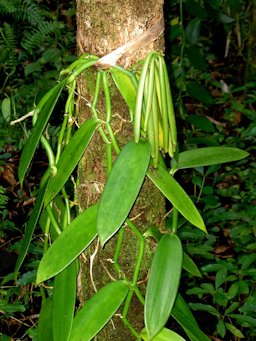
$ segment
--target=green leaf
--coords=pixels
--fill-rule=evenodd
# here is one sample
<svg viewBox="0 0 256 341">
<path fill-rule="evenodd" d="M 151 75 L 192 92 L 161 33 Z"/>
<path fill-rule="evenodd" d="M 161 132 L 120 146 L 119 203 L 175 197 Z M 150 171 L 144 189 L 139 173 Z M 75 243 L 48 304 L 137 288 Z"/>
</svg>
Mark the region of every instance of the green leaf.
<svg viewBox="0 0 256 341">
<path fill-rule="evenodd" d="M 228 314 L 228 316 L 235 319 L 238 323 L 242 325 L 246 324 L 253 327 L 256 327 L 256 318 L 251 317 L 249 316 L 237 314 Z"/>
<path fill-rule="evenodd" d="M 205 9 L 198 3 L 196 1 L 190 0 L 186 0 L 184 3 L 184 7 L 191 15 L 201 19 L 206 19 L 207 17 L 207 13 Z"/>
<path fill-rule="evenodd" d="M 168 319 L 175 301 L 179 285 L 182 265 L 182 245 L 176 234 L 172 235 L 166 235 L 162 237 L 158 245 L 153 259 L 146 291 L 144 315 L 145 315 L 145 324 L 148 336 L 151 339 L 163 328 Z"/>
<path fill-rule="evenodd" d="M 217 332 L 223 339 L 226 333 L 226 329 L 225 324 L 223 320 L 219 320 L 216 327 Z"/>
<path fill-rule="evenodd" d="M 136 102 L 137 90 L 133 80 L 132 79 L 129 75 L 127 71 L 122 71 L 119 69 L 115 68 L 111 68 L 110 71 L 116 85 L 123 98 L 128 106 L 134 117 L 135 111 Z"/>
<path fill-rule="evenodd" d="M 3 99 L 1 107 L 2 107 L 2 113 L 3 117 L 7 123 L 8 122 L 9 122 L 11 118 L 11 99 L 8 97 Z"/>
<path fill-rule="evenodd" d="M 199 40 L 200 39 L 201 21 L 199 18 L 193 18 L 188 24 L 185 30 L 186 36 L 186 38 L 189 42 L 192 45 L 196 44 Z"/>
<path fill-rule="evenodd" d="M 207 71 L 208 65 L 202 55 L 199 48 L 196 46 L 189 46 L 187 49 L 187 54 L 190 61 L 193 66 L 197 69 L 204 72 Z M 186 118 L 186 119 L 190 118 L 190 115 Z M 209 123 L 211 122 L 209 121 L 208 121 Z"/>
<path fill-rule="evenodd" d="M 122 150 L 114 164 L 108 178 L 100 201 L 98 215 L 97 227 L 101 243 L 103 245 L 113 236 L 123 223 L 128 215 L 134 203 L 142 185 L 148 167 L 150 156 L 150 144 L 146 141 L 140 141 L 137 143 L 130 141 Z"/>
<path fill-rule="evenodd" d="M 96 128 L 99 124 L 99 120 L 93 118 L 86 121 L 75 133 L 66 147 L 63 151 L 59 160 L 57 164 L 57 173 L 49 182 L 49 184 L 45 199 L 45 205 L 49 204 L 57 194 L 62 188 L 78 163 L 83 154 L 87 147 L 93 135 Z"/>
<path fill-rule="evenodd" d="M 154 341 L 185 341 L 185 339 L 170 329 L 164 328 L 151 340 Z M 142 340 L 149 341 L 149 339 L 145 328 L 144 328 L 141 333 Z"/>
<path fill-rule="evenodd" d="M 183 253 L 183 265 L 182 265 L 184 269 L 190 273 L 195 276 L 202 277 L 202 276 L 197 266 L 189 255 L 184 252 Z"/>
<path fill-rule="evenodd" d="M 207 304 L 197 303 L 190 303 L 189 305 L 193 310 L 200 311 L 205 311 L 211 314 L 220 318 L 221 317 L 220 314 L 217 309 L 212 306 Z"/>
<path fill-rule="evenodd" d="M 234 326 L 234 325 L 227 323 L 225 323 L 225 327 L 235 336 L 239 338 L 244 338 L 244 336 L 241 331 Z"/>
<path fill-rule="evenodd" d="M 11 314 L 17 312 L 22 312 L 26 311 L 26 307 L 22 304 L 5 304 L 0 303 L 0 312 L 6 314 Z"/>
<path fill-rule="evenodd" d="M 219 21 L 224 24 L 229 24 L 235 21 L 234 20 L 232 17 L 228 16 L 225 14 L 221 12 L 219 12 L 217 16 Z"/>
<path fill-rule="evenodd" d="M 147 174 L 150 179 L 181 214 L 191 223 L 205 232 L 206 230 L 203 220 L 200 214 L 195 206 L 192 201 L 183 189 L 178 183 L 168 172 L 168 171 L 159 165 L 157 170 L 149 170 Z"/>
<path fill-rule="evenodd" d="M 125 298 L 128 292 L 129 288 L 128 284 L 123 281 L 117 281 L 109 283 L 97 292 L 83 307 L 77 314 L 74 320 L 71 334 L 70 341 L 88 341 L 92 339 L 104 326 L 111 318 L 117 310 Z"/>
<path fill-rule="evenodd" d="M 60 273 L 56 276 L 54 280 L 53 297 L 52 307 L 53 313 L 53 329 L 54 341 L 68 341 L 69 339 L 72 327 L 76 300 L 76 293 L 77 271 L 76 261 L 74 261 Z"/>
<path fill-rule="evenodd" d="M 39 112 L 37 120 L 31 134 L 28 139 L 22 153 L 19 165 L 18 174 L 19 180 L 22 186 L 24 178 L 26 172 L 28 168 L 33 156 L 37 146 L 45 128 L 53 110 L 63 88 L 67 80 L 63 80 L 47 93 L 42 100 L 44 104 L 42 108 Z"/>
<path fill-rule="evenodd" d="M 178 294 L 173 308 L 171 312 L 171 314 L 175 320 L 179 323 L 189 337 L 191 341 L 210 341 L 210 340 L 200 329 L 195 319 L 188 306 L 180 294 Z"/>
<path fill-rule="evenodd" d="M 198 83 L 199 82 L 193 81 L 189 81 L 187 84 L 187 90 L 190 95 L 195 99 L 207 105 L 210 105 L 215 103 L 215 101 L 211 95 L 208 90 L 207 90 Z"/>
<path fill-rule="evenodd" d="M 17 275 L 27 253 L 32 236 L 42 209 L 46 190 L 47 188 L 47 182 L 39 191 L 36 201 L 35 205 L 29 218 L 29 220 L 27 226 L 25 230 L 24 236 L 18 258 L 16 263 L 14 271 L 17 277 Z"/>
<path fill-rule="evenodd" d="M 205 147 L 203 148 L 199 148 L 192 150 L 185 151 L 180 153 L 178 157 L 178 164 L 173 158 L 172 163 L 172 167 L 176 170 L 180 169 L 193 168 L 212 165 L 240 160 L 248 156 L 248 153 L 240 149 L 229 147 Z"/>
<path fill-rule="evenodd" d="M 66 228 L 50 247 L 44 255 L 38 267 L 37 280 L 37 284 L 56 275 L 70 264 L 82 252 L 86 249 L 89 244 L 93 241 L 97 234 L 96 225 L 96 219 L 98 206 L 94 205 L 87 209 L 76 217 Z"/>
<path fill-rule="evenodd" d="M 38 341 L 54 341 L 53 336 L 52 314 L 52 297 L 48 297 L 43 303 L 40 311 L 38 325 Z"/>
<path fill-rule="evenodd" d="M 186 119 L 188 122 L 201 130 L 205 132 L 212 133 L 216 132 L 213 124 L 210 120 L 203 116 L 195 115 L 191 114 L 193 115 L 189 115 Z"/>
</svg>

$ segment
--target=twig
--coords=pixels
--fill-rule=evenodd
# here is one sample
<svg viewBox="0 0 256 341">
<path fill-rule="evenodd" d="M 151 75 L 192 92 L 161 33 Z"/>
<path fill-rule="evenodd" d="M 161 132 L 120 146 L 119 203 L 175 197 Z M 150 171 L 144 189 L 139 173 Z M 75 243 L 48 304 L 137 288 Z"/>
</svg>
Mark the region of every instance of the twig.
<svg viewBox="0 0 256 341">
<path fill-rule="evenodd" d="M 29 117 L 33 116 L 35 111 L 34 109 L 33 111 L 31 111 L 18 119 L 10 122 L 10 125 L 15 125 L 15 124 L 20 122 L 24 120 Z"/>
</svg>

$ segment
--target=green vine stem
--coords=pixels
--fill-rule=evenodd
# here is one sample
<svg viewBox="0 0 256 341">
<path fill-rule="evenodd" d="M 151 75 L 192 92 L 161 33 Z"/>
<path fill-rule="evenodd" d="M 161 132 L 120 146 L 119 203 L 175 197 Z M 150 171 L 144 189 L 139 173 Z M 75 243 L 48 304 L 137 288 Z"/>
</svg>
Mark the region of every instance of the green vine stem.
<svg viewBox="0 0 256 341">
<path fill-rule="evenodd" d="M 66 128 L 67 127 L 68 119 L 68 114 L 65 113 L 60 132 L 58 138 L 57 146 L 56 159 L 56 163 L 57 163 L 60 157 L 60 156 L 62 149 L 62 145 Z"/>
<path fill-rule="evenodd" d="M 179 213 L 177 209 L 174 207 L 173 208 L 172 224 L 172 229 L 174 233 L 176 233 L 178 225 L 178 217 Z"/>
<path fill-rule="evenodd" d="M 119 263 L 118 264 L 119 257 L 121 250 L 124 234 L 125 230 L 124 226 L 122 226 L 119 231 L 118 235 L 117 244 L 116 244 L 114 256 L 113 261 L 114 266 L 119 274 L 121 273 L 121 267 Z"/>
<path fill-rule="evenodd" d="M 137 285 L 139 274 L 140 269 L 143 258 L 145 245 L 145 241 L 143 236 L 136 227 L 131 221 L 132 220 L 128 219 L 125 221 L 131 230 L 135 235 L 139 241 L 139 250 L 137 259 L 134 270 L 133 277 L 130 290 L 125 300 L 122 316 L 124 322 L 135 336 L 139 339 L 141 339 L 140 335 L 138 334 L 132 326 L 127 319 L 127 316 L 131 301 L 134 292 L 136 287 L 136 293 L 137 297 L 141 300 L 142 296 L 142 295 L 138 293 L 139 291 Z M 145 299 L 142 299 L 143 303 Z"/>
<path fill-rule="evenodd" d="M 43 246 L 44 253 L 46 252 L 48 248 L 49 234 L 50 229 L 51 221 L 49 217 L 50 216 L 48 216 L 46 221 L 44 235 L 44 248 Z"/>
<path fill-rule="evenodd" d="M 46 206 L 46 210 L 53 226 L 58 235 L 62 234 L 61 233 L 61 230 L 56 219 L 52 210 L 51 204 L 50 204 Z"/>
<path fill-rule="evenodd" d="M 108 84 L 107 76 L 107 72 L 103 72 L 103 77 L 102 77 L 104 93 L 105 97 L 106 115 L 106 123 L 110 123 L 112 116 L 111 101 L 109 89 Z"/>
<path fill-rule="evenodd" d="M 70 206 L 70 202 L 68 196 L 66 192 L 65 187 L 62 188 L 62 193 L 64 198 L 66 209 L 65 211 L 66 221 L 63 225 L 63 229 L 64 228 L 71 223 Z"/>
</svg>

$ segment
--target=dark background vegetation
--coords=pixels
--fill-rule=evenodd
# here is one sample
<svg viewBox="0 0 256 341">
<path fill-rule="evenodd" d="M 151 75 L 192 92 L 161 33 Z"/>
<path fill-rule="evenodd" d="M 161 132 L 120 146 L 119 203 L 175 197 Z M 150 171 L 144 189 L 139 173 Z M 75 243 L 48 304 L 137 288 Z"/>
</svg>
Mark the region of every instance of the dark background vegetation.
<svg viewBox="0 0 256 341">
<path fill-rule="evenodd" d="M 185 150 L 197 147 L 224 145 L 241 148 L 250 152 L 250 157 L 239 162 L 196 169 L 182 173 L 178 180 L 193 198 L 204 217 L 208 231 L 207 235 L 181 221 L 179 233 L 186 251 L 194 260 L 202 272 L 203 277 L 193 277 L 184 272 L 182 280 L 181 290 L 194 312 L 202 329 L 214 340 L 256 340 L 256 295 L 255 291 L 256 269 L 256 227 L 255 152 L 256 130 L 256 89 L 255 72 L 256 62 L 254 38 L 256 31 L 256 1 L 232 0 L 179 1 L 166 1 L 165 7 L 166 29 L 166 57 L 176 110 L 179 138 L 179 150 Z M 0 275 L 1 279 L 0 298 L 0 340 L 37 340 L 36 327 L 42 292 L 34 285 L 36 270 L 42 253 L 41 230 L 37 230 L 17 282 L 13 281 L 11 276 L 20 246 L 27 218 L 33 206 L 40 176 L 47 167 L 43 149 L 38 150 L 29 176 L 22 191 L 16 178 L 20 153 L 31 130 L 31 117 L 12 126 L 10 122 L 31 111 L 42 95 L 56 83 L 60 70 L 75 59 L 75 1 L 19 0 L 1 0 L 0 13 L 0 125 Z M 63 100 L 46 130 L 54 147 L 60 117 L 63 112 Z"/>
</svg>

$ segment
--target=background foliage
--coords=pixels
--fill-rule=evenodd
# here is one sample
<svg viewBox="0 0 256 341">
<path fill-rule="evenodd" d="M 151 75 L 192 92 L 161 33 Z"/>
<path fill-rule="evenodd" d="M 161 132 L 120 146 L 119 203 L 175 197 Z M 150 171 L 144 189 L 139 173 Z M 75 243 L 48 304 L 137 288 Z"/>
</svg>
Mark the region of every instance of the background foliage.
<svg viewBox="0 0 256 341">
<path fill-rule="evenodd" d="M 250 41 L 254 23 L 250 14 L 256 4 L 244 0 L 204 1 L 187 0 L 166 2 L 166 54 L 176 107 L 180 145 L 181 150 L 223 144 L 244 149 L 251 153 L 251 158 L 230 165 L 205 167 L 183 172 L 181 180 L 203 213 L 208 231 L 207 237 L 198 230 L 191 230 L 187 223 L 180 223 L 179 234 L 187 253 L 195 260 L 201 271 L 203 277 L 193 277 L 183 273 L 182 291 L 196 315 L 202 330 L 216 340 L 237 340 L 243 337 L 247 340 L 253 340 L 256 334 L 255 311 L 256 296 L 255 291 L 256 270 L 255 265 L 255 216 L 255 163 L 254 158 L 256 133 L 255 104 L 256 97 L 254 72 L 248 61 L 252 54 Z M 45 92 L 55 84 L 59 71 L 74 59 L 75 49 L 74 3 L 63 2 L 49 3 L 45 1 L 20 0 L 10 1 L 1 1 L 0 18 L 0 30 L 1 104 L 0 157 L 1 177 L 0 206 L 1 270 L 2 282 L 0 294 L 1 333 L 15 338 L 36 340 L 36 320 L 43 291 L 34 287 L 36 270 L 43 251 L 39 232 L 35 234 L 20 278 L 14 283 L 11 275 L 19 249 L 25 221 L 37 192 L 37 179 L 41 167 L 45 167 L 43 156 L 37 156 L 32 174 L 22 193 L 19 189 L 16 170 L 20 149 L 29 135 L 30 125 L 23 122 L 13 128 L 8 123 L 31 110 Z M 59 121 L 56 114 L 48 129 L 53 138 Z"/>
</svg>

